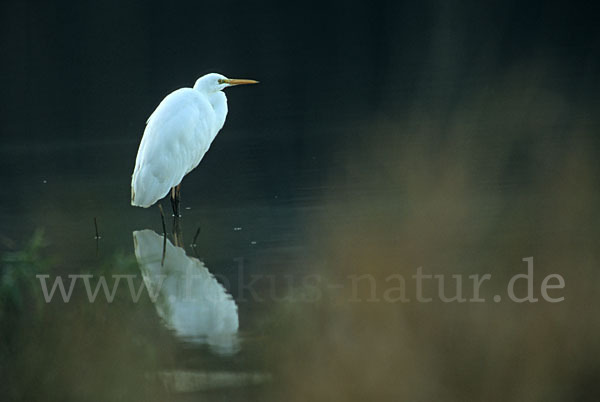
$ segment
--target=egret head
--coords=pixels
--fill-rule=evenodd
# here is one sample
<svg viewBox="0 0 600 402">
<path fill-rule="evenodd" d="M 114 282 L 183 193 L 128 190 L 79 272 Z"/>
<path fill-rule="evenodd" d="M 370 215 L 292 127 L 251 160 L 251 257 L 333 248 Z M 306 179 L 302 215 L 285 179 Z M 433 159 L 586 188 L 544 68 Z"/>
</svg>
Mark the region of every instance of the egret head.
<svg viewBox="0 0 600 402">
<path fill-rule="evenodd" d="M 220 91 L 230 86 L 239 85 L 250 84 L 254 84 L 258 83 L 258 81 L 246 79 L 230 79 L 220 74 L 216 73 L 209 73 L 199 78 L 194 85 L 194 89 L 208 93 Z"/>
</svg>

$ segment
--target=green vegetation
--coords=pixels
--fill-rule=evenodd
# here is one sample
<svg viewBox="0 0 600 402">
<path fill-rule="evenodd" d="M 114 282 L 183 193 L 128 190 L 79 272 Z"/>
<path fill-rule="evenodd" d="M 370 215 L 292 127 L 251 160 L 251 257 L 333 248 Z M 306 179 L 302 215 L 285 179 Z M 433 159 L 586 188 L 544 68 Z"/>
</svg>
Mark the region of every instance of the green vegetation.
<svg viewBox="0 0 600 402">
<path fill-rule="evenodd" d="M 47 304 L 44 300 L 36 274 L 52 274 L 55 264 L 45 255 L 43 231 L 38 230 L 21 250 L 6 253 L 1 257 L 0 298 L 0 364 L 3 376 L 1 393 L 4 400 L 75 400 L 124 401 L 147 400 L 161 397 L 162 390 L 155 381 L 148 381 L 149 375 L 158 367 L 169 366 L 171 338 L 160 325 L 150 301 L 142 297 L 139 303 L 132 303 L 125 286 L 110 305 L 100 297 L 95 303 L 89 303 L 83 294 L 74 293 L 73 299 L 65 304 L 59 296 Z M 135 273 L 137 269 L 134 258 L 117 255 L 108 262 L 100 265 L 94 275 L 110 275 L 114 273 Z"/>
</svg>

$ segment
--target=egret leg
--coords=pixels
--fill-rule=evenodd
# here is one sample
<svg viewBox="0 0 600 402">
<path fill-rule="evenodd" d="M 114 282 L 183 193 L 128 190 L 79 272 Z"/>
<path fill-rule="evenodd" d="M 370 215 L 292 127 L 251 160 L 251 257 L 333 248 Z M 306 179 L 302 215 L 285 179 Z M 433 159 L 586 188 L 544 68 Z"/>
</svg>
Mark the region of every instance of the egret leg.
<svg viewBox="0 0 600 402">
<path fill-rule="evenodd" d="M 173 216 L 172 234 L 175 246 L 184 248 L 183 234 L 181 224 L 181 220 L 180 216 Z"/>
<path fill-rule="evenodd" d="M 181 184 L 171 188 L 171 203 L 174 217 L 180 217 L 180 198 L 181 200 L 180 194 L 180 190 Z"/>
</svg>

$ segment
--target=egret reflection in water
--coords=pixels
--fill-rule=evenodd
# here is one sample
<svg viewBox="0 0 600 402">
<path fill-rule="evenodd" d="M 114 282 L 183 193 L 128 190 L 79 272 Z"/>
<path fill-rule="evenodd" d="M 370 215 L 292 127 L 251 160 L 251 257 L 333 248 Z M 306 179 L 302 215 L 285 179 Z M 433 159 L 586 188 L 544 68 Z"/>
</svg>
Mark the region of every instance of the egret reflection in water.
<svg viewBox="0 0 600 402">
<path fill-rule="evenodd" d="M 156 310 L 164 325 L 173 330 L 178 337 L 189 342 L 208 344 L 213 351 L 222 354 L 233 354 L 239 349 L 237 334 L 239 324 L 237 306 L 235 302 L 202 262 L 196 258 L 187 256 L 183 248 L 174 246 L 169 240 L 151 230 L 133 231 L 135 254 L 145 283 L 153 300 Z"/>
</svg>

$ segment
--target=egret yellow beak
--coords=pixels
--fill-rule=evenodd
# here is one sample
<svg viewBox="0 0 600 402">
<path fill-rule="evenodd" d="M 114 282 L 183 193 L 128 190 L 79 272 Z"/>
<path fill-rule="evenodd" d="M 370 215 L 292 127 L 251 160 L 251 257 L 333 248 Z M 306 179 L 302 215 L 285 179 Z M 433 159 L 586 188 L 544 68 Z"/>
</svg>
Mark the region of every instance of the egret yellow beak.
<svg viewBox="0 0 600 402">
<path fill-rule="evenodd" d="M 251 84 L 255 84 L 259 83 L 258 81 L 249 79 L 225 79 L 224 82 L 230 85 L 240 85 Z"/>
</svg>

